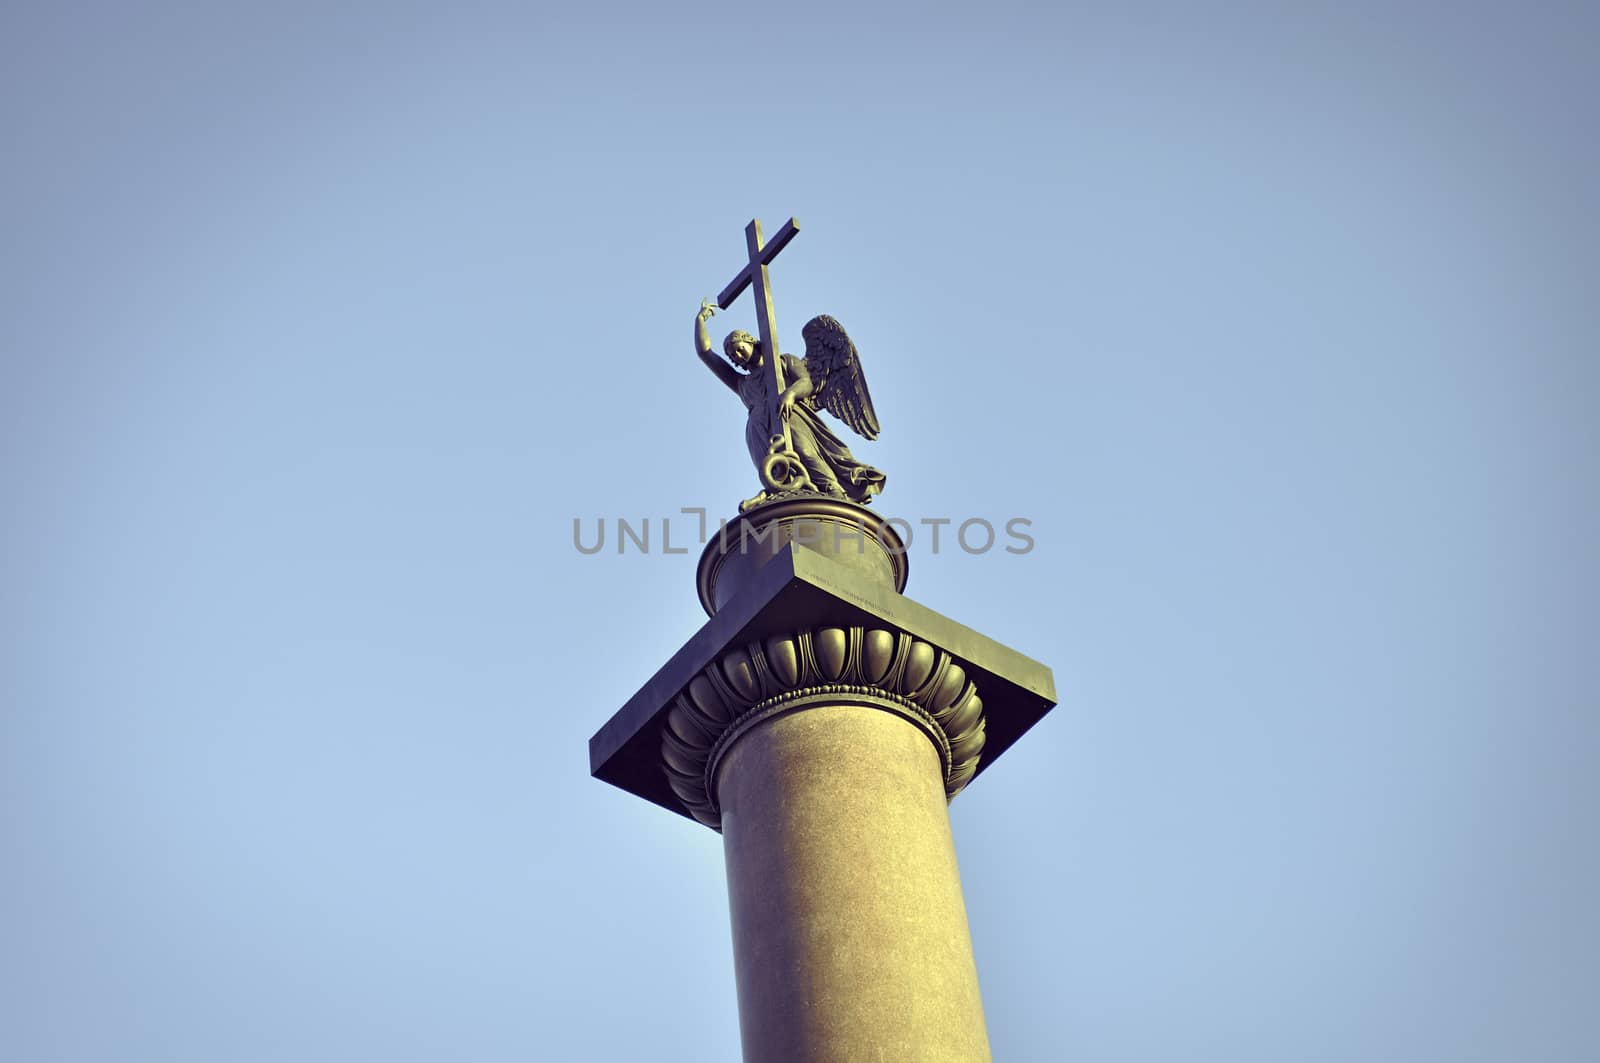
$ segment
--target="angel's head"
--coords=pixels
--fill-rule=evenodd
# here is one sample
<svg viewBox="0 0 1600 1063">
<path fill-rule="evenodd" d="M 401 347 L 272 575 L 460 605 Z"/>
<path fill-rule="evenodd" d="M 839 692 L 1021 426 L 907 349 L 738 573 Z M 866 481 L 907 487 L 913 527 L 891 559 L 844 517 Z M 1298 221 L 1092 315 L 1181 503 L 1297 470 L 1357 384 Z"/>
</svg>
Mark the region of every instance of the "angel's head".
<svg viewBox="0 0 1600 1063">
<path fill-rule="evenodd" d="M 741 369 L 749 369 L 761 363 L 760 346 L 755 337 L 743 330 L 736 330 L 729 333 L 723 342 L 723 350 L 730 362 Z"/>
</svg>

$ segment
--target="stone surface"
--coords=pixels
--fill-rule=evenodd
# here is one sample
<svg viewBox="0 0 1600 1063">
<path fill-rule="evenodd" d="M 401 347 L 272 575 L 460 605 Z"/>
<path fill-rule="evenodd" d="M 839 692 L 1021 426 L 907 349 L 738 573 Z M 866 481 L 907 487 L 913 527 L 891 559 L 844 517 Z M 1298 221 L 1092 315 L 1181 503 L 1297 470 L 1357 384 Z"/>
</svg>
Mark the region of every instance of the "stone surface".
<svg viewBox="0 0 1600 1063">
<path fill-rule="evenodd" d="M 934 745 L 905 717 L 864 704 L 814 706 L 768 719 L 741 735 L 728 749 L 716 772 L 723 824 L 744 1059 L 764 1063 L 856 1063 L 873 1059 L 905 1063 L 971 1063 L 990 1059 L 939 761 Z"/>
</svg>

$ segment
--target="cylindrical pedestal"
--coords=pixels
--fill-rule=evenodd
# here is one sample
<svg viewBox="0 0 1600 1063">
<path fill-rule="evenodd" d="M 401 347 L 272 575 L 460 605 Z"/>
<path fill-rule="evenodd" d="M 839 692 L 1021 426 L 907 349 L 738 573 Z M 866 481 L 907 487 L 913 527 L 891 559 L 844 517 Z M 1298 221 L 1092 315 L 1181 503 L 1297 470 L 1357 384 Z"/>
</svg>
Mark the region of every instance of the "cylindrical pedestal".
<svg viewBox="0 0 1600 1063">
<path fill-rule="evenodd" d="M 716 770 L 729 887 L 743 1052 L 748 1063 L 967 1063 L 991 1059 L 950 829 L 940 755 L 927 735 L 906 717 L 863 704 L 825 704 L 771 716 L 742 733 L 727 747 Z"/>
</svg>

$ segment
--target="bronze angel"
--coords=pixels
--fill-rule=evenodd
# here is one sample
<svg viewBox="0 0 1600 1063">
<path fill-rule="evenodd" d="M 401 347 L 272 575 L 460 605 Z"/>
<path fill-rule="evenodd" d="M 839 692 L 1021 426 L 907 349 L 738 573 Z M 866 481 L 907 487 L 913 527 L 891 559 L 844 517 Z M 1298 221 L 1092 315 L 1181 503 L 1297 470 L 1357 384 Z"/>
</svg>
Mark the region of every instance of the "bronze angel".
<svg viewBox="0 0 1600 1063">
<path fill-rule="evenodd" d="M 727 362 L 715 356 L 705 326 L 718 307 L 708 300 L 697 315 L 695 331 L 696 351 L 703 363 L 742 400 L 748 412 L 746 443 L 766 490 L 740 506 L 744 510 L 778 494 L 806 491 L 866 504 L 885 486 L 884 473 L 855 459 L 843 441 L 820 419 L 819 410 L 827 410 L 869 441 L 878 438 L 879 424 L 857 351 L 841 324 L 829 315 L 816 316 L 801 329 L 807 350 L 803 359 L 785 353 L 781 359 L 783 388 L 773 401 L 773 374 L 765 369 L 765 354 L 759 341 L 745 330 L 734 330 L 722 343 Z"/>
</svg>

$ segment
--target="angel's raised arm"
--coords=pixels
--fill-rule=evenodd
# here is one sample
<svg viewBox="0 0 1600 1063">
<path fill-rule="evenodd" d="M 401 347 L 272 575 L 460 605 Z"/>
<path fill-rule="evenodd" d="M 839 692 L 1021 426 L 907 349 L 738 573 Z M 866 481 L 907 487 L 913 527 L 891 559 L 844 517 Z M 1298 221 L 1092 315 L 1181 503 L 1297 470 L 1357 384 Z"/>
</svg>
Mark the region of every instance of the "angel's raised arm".
<svg viewBox="0 0 1600 1063">
<path fill-rule="evenodd" d="M 702 303 L 695 322 L 695 346 L 698 357 L 724 384 L 737 393 L 739 386 L 739 375 L 728 362 L 718 356 L 711 344 L 706 323 L 715 312 L 716 306 L 709 299 Z"/>
</svg>

